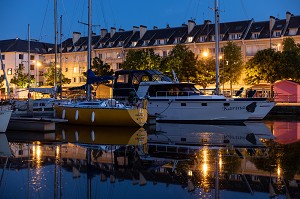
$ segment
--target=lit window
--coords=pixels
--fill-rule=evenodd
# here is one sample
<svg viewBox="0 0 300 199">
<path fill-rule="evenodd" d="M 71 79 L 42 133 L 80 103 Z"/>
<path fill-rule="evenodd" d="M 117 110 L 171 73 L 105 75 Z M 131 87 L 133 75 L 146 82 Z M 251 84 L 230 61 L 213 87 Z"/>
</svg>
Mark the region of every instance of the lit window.
<svg viewBox="0 0 300 199">
<path fill-rule="evenodd" d="M 188 42 L 192 42 L 193 38 L 194 37 L 188 37 Z"/>
<path fill-rule="evenodd" d="M 73 71 L 74 73 L 78 73 L 79 72 L 77 67 L 74 67 Z"/>
<path fill-rule="evenodd" d="M 7 71 L 7 73 L 8 75 L 12 75 L 12 68 L 9 68 Z"/>
</svg>

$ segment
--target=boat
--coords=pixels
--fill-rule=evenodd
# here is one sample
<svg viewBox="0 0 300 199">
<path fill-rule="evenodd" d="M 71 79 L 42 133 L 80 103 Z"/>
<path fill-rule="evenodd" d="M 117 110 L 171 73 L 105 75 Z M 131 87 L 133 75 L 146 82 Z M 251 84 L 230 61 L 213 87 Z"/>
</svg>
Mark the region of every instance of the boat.
<svg viewBox="0 0 300 199">
<path fill-rule="evenodd" d="M 110 80 L 114 80 L 114 77 L 110 76 L 96 76 L 91 69 L 91 15 L 91 11 L 89 8 L 88 39 L 88 51 L 87 55 L 88 65 L 87 71 L 86 92 L 86 101 L 73 103 L 71 104 L 54 106 L 55 112 L 55 116 L 59 118 L 68 120 L 68 123 L 73 124 L 86 125 L 109 126 L 142 126 L 146 123 L 148 115 L 146 107 L 141 105 L 126 105 L 122 103 L 115 99 L 98 100 L 94 101 L 91 100 L 91 85 L 95 83 L 99 83 L 104 82 Z"/>
<path fill-rule="evenodd" d="M 79 102 L 71 104 L 65 105 L 60 105 L 54 106 L 55 112 L 55 117 L 68 120 L 67 124 L 68 123 L 72 124 L 85 125 L 108 126 L 143 126 L 147 121 L 147 109 L 141 107 L 131 106 L 127 106 L 121 103 L 114 99 L 105 99 L 107 100 L 87 101 Z"/>
<path fill-rule="evenodd" d="M 6 132 L 11 116 L 12 115 L 12 111 L 10 110 L 0 110 L 0 133 Z"/>
<path fill-rule="evenodd" d="M 156 70 L 121 70 L 115 72 L 115 77 L 113 95 L 119 98 L 130 98 L 130 93 L 134 93 L 139 98 L 147 98 L 148 103 L 147 107 L 149 116 L 156 117 L 156 121 L 161 122 L 179 122 L 183 123 L 190 122 L 242 122 L 248 120 L 262 120 L 276 104 L 267 100 L 267 98 L 257 98 L 251 97 L 243 98 L 239 97 L 233 98 L 226 97 L 222 95 L 207 95 L 197 89 L 193 83 L 178 82 L 174 81 L 169 77 Z"/>
</svg>

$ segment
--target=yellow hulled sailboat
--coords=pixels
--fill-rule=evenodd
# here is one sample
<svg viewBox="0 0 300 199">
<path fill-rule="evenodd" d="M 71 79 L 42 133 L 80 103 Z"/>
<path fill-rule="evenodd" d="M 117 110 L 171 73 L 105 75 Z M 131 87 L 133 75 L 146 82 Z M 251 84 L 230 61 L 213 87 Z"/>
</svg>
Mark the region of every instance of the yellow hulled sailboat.
<svg viewBox="0 0 300 199">
<path fill-rule="evenodd" d="M 142 126 L 146 123 L 148 115 L 147 109 L 143 107 L 129 106 L 125 106 L 124 104 L 120 103 L 114 99 L 109 99 L 101 101 L 86 101 L 73 104 L 54 106 L 55 113 L 57 118 L 66 119 L 71 124 L 85 125 L 108 126 Z"/>
</svg>

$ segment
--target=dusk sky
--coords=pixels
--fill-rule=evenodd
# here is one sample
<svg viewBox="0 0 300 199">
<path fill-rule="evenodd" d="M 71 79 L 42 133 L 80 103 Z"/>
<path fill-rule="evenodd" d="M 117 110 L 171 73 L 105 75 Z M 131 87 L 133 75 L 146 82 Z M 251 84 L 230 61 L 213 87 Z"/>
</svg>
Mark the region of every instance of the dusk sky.
<svg viewBox="0 0 300 199">
<path fill-rule="evenodd" d="M 148 29 L 152 29 L 154 25 L 160 28 L 165 28 L 168 23 L 172 27 L 177 27 L 191 19 L 195 20 L 197 24 L 202 24 L 204 20 L 208 19 L 214 22 L 214 13 L 212 9 L 214 6 L 214 0 L 153 0 L 149 1 L 135 0 L 93 0 L 92 12 L 93 26 L 93 32 L 99 33 L 102 28 L 110 29 L 110 27 L 122 28 L 126 30 L 132 30 L 133 26 L 145 25 Z M 0 35 L 0 40 L 19 38 L 27 40 L 28 36 L 28 24 L 30 24 L 30 38 L 46 42 L 54 43 L 54 0 L 1 0 L 0 15 L 2 21 Z M 270 16 L 273 16 L 284 20 L 286 11 L 288 11 L 295 15 L 300 15 L 300 0 L 219 0 L 220 18 L 221 22 L 237 21 L 254 19 L 256 21 L 268 21 Z M 57 0 L 58 29 L 59 27 L 59 17 L 63 15 L 63 40 L 72 37 L 72 32 L 81 32 L 83 37 L 87 35 L 87 26 L 77 22 L 79 21 L 87 23 L 87 8 L 88 0 Z"/>
</svg>

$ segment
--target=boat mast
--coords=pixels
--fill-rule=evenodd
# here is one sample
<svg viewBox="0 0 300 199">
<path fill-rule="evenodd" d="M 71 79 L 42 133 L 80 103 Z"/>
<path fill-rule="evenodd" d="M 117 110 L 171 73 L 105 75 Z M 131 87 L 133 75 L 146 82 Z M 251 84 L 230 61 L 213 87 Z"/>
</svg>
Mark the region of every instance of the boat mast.
<svg viewBox="0 0 300 199">
<path fill-rule="evenodd" d="M 92 29 L 91 31 L 92 23 L 92 0 L 88 0 L 88 49 L 87 49 L 88 51 L 87 56 L 88 68 L 87 68 L 88 70 L 91 69 L 91 37 L 92 33 L 91 35 Z M 87 89 L 86 98 L 89 102 L 91 99 L 91 85 L 87 84 L 86 83 Z"/>
<path fill-rule="evenodd" d="M 54 87 L 56 90 L 57 74 L 57 67 L 56 69 L 57 65 L 57 0 L 54 0 L 54 34 L 55 32 L 54 37 L 54 46 L 55 44 L 54 49 L 55 53 L 54 60 Z M 55 92 L 55 96 L 56 98 L 56 94 Z"/>
<path fill-rule="evenodd" d="M 215 10 L 214 8 L 215 14 L 215 52 L 216 68 L 216 95 L 219 95 L 219 13 L 218 4 L 218 0 L 215 0 Z"/>
<path fill-rule="evenodd" d="M 28 63 L 27 61 L 28 65 L 28 92 L 29 94 L 30 82 L 31 78 L 30 73 L 30 26 L 28 23 Z M 28 93 L 28 97 L 29 99 L 29 95 Z"/>
<path fill-rule="evenodd" d="M 62 14 L 60 17 L 60 71 L 59 76 L 60 74 L 59 78 L 60 86 L 60 99 L 62 99 L 62 35 L 63 37 L 62 28 Z"/>
</svg>

